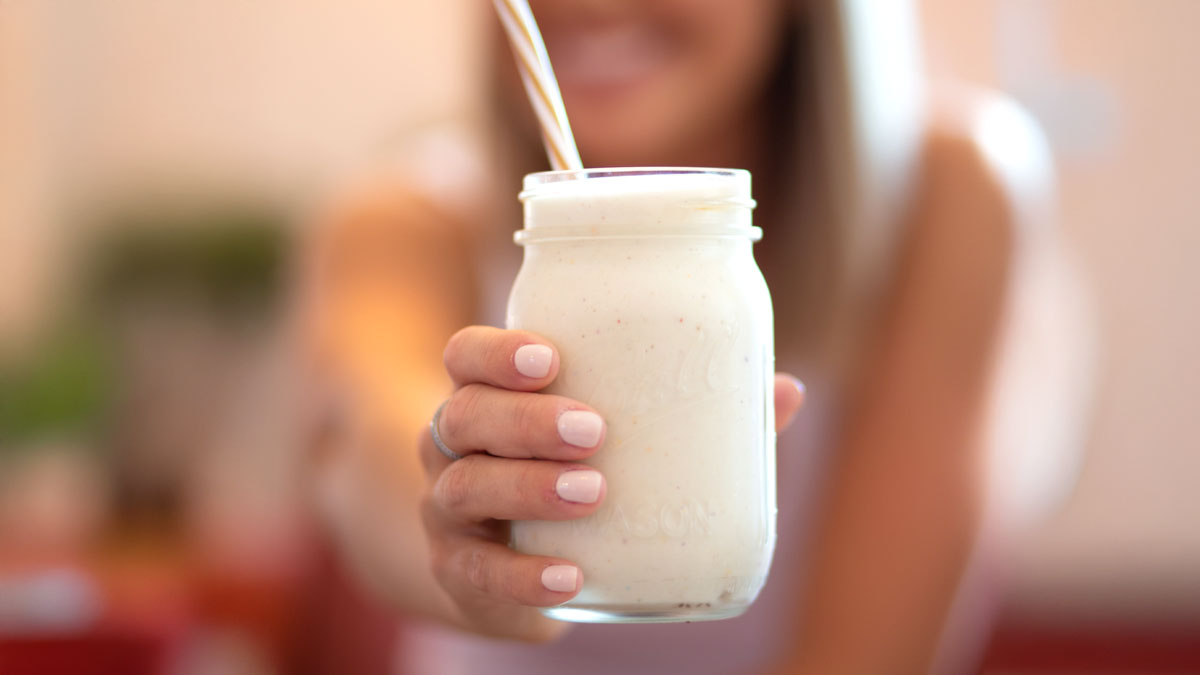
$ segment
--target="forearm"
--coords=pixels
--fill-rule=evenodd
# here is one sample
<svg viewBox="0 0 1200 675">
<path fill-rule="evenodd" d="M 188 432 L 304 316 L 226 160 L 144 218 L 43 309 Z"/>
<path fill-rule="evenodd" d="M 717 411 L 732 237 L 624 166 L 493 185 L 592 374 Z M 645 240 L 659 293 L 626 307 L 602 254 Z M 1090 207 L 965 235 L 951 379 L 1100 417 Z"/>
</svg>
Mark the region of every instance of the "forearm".
<svg viewBox="0 0 1200 675">
<path fill-rule="evenodd" d="M 805 594 L 802 601 L 799 641 L 789 655 L 787 672 L 857 674 L 924 674 L 930 670 L 958 585 L 966 570 L 982 524 L 983 494 L 970 451 L 951 453 L 946 462 L 923 462 L 911 455 L 919 450 L 867 435 L 855 442 L 860 446 L 843 448 L 846 460 L 833 470 L 826 513 L 813 544 Z"/>
<path fill-rule="evenodd" d="M 898 267 L 886 315 L 862 361 L 864 380 L 853 390 L 841 441 L 835 452 L 807 572 L 808 582 L 799 606 L 800 632 L 786 672 L 855 674 L 925 674 L 933 666 L 955 597 L 983 530 L 987 499 L 984 430 L 994 398 L 996 360 L 1018 269 L 1015 259 L 1021 229 L 998 172 L 969 136 L 942 131 L 930 134 L 920 197 L 910 222 L 904 260 Z"/>
<path fill-rule="evenodd" d="M 410 482 L 420 473 L 420 467 L 410 466 L 409 458 L 416 454 L 411 448 L 387 444 L 379 436 L 356 424 L 341 438 L 332 440 L 337 446 L 320 449 L 312 473 L 313 499 L 326 535 L 353 576 L 374 596 L 396 611 L 445 623 L 457 624 L 457 612 L 435 580 L 429 567 L 428 545 L 420 525 L 418 505 L 422 488 Z"/>
<path fill-rule="evenodd" d="M 456 624 L 457 612 L 430 572 L 428 546 L 420 523 L 419 504 L 425 486 L 416 450 L 417 438 L 440 401 L 448 394 L 451 385 L 441 367 L 441 352 L 447 338 L 469 320 L 472 294 L 463 248 L 455 236 L 455 228 L 400 186 L 385 185 L 332 210 L 320 227 L 315 228 L 304 271 L 305 327 L 316 387 L 324 394 L 329 429 L 316 439 L 309 458 L 311 496 L 328 538 L 357 579 L 391 607 L 405 613 Z"/>
</svg>

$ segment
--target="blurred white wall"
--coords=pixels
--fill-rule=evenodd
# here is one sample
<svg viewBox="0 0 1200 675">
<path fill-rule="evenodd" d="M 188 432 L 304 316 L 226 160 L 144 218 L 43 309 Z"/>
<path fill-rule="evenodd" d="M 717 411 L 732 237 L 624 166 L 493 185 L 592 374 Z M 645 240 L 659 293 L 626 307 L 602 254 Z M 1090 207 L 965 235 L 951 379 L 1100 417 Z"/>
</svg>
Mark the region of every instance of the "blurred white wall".
<svg viewBox="0 0 1200 675">
<path fill-rule="evenodd" d="M 408 0 L 206 0 L 202 2 L 160 2 L 149 0 L 6 0 L 0 3 L 0 265 L 6 280 L 0 287 L 0 338 L 36 321 L 52 289 L 65 234 L 63 209 L 83 201 L 122 197 L 128 191 L 177 187 L 218 196 L 224 191 L 288 200 L 304 199 L 338 171 L 362 161 L 386 142 L 418 126 L 451 117 L 474 105 L 477 44 L 490 8 L 486 4 Z"/>
<path fill-rule="evenodd" d="M 1200 472 L 1200 439 L 1194 426 L 1200 400 L 1200 276 L 1195 260 L 1200 248 L 1200 44 L 1196 39 L 1200 2 L 1184 0 L 920 0 L 933 68 L 1014 92 L 1043 122 L 1058 154 L 1061 225 L 1081 257 L 1099 306 L 1103 351 L 1086 464 L 1070 502 L 1020 547 L 1017 604 L 1040 615 L 1149 617 L 1200 611 L 1200 492 L 1194 487 Z"/>
<path fill-rule="evenodd" d="M 74 55 L 72 91 L 87 118 L 77 120 L 90 181 L 105 181 L 107 176 L 151 173 L 166 167 L 232 176 L 237 179 L 304 186 L 311 177 L 358 161 L 388 137 L 468 107 L 477 89 L 471 76 L 475 65 L 476 17 L 489 18 L 479 3 L 378 0 L 304 0 L 173 2 L 75 0 L 57 18 L 58 28 L 71 42 L 62 46 Z"/>
<path fill-rule="evenodd" d="M 51 211 L 53 186 L 50 147 L 53 134 L 47 119 L 44 87 L 38 76 L 44 70 L 48 57 L 37 33 L 30 29 L 44 20 L 44 6 L 34 3 L 0 3 L 0 262 L 4 283 L 0 283 L 0 348 L 7 346 L 8 341 L 22 334 L 41 317 L 45 306 L 38 298 L 48 290 L 48 262 L 54 248 L 54 238 L 47 226 Z"/>
</svg>

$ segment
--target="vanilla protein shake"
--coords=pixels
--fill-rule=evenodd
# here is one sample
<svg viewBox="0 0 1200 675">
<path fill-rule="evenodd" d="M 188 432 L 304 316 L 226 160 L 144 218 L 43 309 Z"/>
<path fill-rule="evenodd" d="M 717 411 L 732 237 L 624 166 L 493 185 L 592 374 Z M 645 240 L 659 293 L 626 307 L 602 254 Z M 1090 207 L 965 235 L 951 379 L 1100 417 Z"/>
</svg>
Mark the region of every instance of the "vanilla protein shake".
<svg viewBox="0 0 1200 675">
<path fill-rule="evenodd" d="M 561 355 L 561 372 L 547 392 L 574 398 L 594 407 L 609 425 L 605 443 L 586 463 L 601 471 L 607 479 L 607 498 L 592 517 L 564 522 L 530 521 L 513 523 L 512 542 L 518 551 L 566 558 L 581 566 L 585 581 L 580 595 L 564 605 L 543 610 L 550 617 L 574 621 L 689 621 L 733 617 L 749 607 L 764 583 L 775 543 L 775 460 L 772 310 L 766 285 L 751 253 L 761 231 L 752 225 L 749 172 L 699 169 L 603 169 L 530 174 L 524 184 L 525 228 L 515 236 L 526 252 L 508 304 L 507 326 L 536 332 L 555 344 Z"/>
</svg>

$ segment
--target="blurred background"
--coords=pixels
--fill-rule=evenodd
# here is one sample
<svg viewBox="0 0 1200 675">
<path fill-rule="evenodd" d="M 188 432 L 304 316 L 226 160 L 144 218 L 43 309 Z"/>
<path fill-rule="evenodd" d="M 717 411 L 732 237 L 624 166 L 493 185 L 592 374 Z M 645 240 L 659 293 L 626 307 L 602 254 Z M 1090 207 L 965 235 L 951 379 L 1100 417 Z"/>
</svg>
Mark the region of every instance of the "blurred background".
<svg viewBox="0 0 1200 675">
<path fill-rule="evenodd" d="M 0 1 L 0 587 L 0 672 L 366 673 L 386 662 L 394 627 L 345 583 L 335 566 L 314 550 L 294 454 L 302 402 L 288 280 L 306 213 L 331 184 L 403 139 L 452 120 L 480 103 L 478 46 L 489 15 L 471 3 L 294 0 L 289 2 Z M 1100 362 L 1084 459 L 1073 492 L 1060 508 L 1022 541 L 984 673 L 1200 673 L 1200 445 L 1192 424 L 1200 403 L 1200 273 L 1190 257 L 1200 251 L 1200 54 L 1200 3 L 1193 0 L 920 0 L 929 71 L 1007 90 L 1040 120 L 1057 154 L 1060 220 L 1093 292 L 1100 326 Z"/>
</svg>

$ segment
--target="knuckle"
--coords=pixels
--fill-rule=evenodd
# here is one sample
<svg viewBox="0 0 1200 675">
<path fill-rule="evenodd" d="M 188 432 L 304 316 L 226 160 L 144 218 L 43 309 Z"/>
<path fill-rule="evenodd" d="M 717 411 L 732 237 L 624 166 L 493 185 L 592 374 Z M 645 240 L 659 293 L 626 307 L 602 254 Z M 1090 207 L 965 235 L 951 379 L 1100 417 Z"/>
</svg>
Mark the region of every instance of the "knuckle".
<svg viewBox="0 0 1200 675">
<path fill-rule="evenodd" d="M 521 597 L 523 588 L 516 576 L 512 574 L 506 574 L 504 575 L 498 575 L 493 579 L 491 584 L 493 593 L 509 599 L 517 599 Z"/>
<path fill-rule="evenodd" d="M 525 463 L 515 477 L 514 483 L 518 494 L 522 497 L 523 507 L 535 512 L 544 512 L 548 507 L 552 510 L 558 507 L 559 499 L 553 485 L 553 481 L 549 480 L 544 466 L 540 463 Z"/>
<path fill-rule="evenodd" d="M 493 376 L 501 376 L 506 375 L 514 369 L 513 360 L 514 349 L 511 331 L 499 332 L 493 339 L 488 340 L 484 349 L 484 354 L 486 366 L 489 370 L 494 370 Z"/>
<path fill-rule="evenodd" d="M 460 360 L 465 351 L 472 329 L 470 326 L 459 330 L 453 334 L 447 342 L 446 346 L 443 353 L 443 363 L 448 372 L 453 369 L 453 364 Z"/>
<path fill-rule="evenodd" d="M 446 589 L 452 585 L 449 583 L 452 575 L 452 557 L 448 549 L 445 545 L 438 542 L 432 542 L 430 550 L 430 569 L 435 580 Z"/>
<path fill-rule="evenodd" d="M 467 553 L 464 563 L 464 573 L 468 582 L 474 587 L 485 593 L 490 593 L 489 568 L 488 554 L 481 548 L 474 548 Z"/>
<path fill-rule="evenodd" d="M 462 440 L 472 420 L 476 419 L 483 395 L 483 388 L 478 385 L 467 385 L 454 393 L 444 409 L 439 421 L 440 425 L 439 431 L 444 439 Z M 453 448 L 459 451 L 467 448 Z"/>
<path fill-rule="evenodd" d="M 434 532 L 436 526 L 438 505 L 436 501 L 431 493 L 427 493 L 422 498 L 419 504 L 419 512 L 426 535 L 431 542 L 435 539 Z"/>
<path fill-rule="evenodd" d="M 434 485 L 432 498 L 443 509 L 449 512 L 456 512 L 462 509 L 470 498 L 472 491 L 472 483 L 469 469 L 471 463 L 464 459 L 449 466 L 442 474 Z"/>
<path fill-rule="evenodd" d="M 541 435 L 545 424 L 545 407 L 543 398 L 535 394 L 520 395 L 512 408 L 512 423 L 520 438 L 527 442 Z"/>
</svg>

